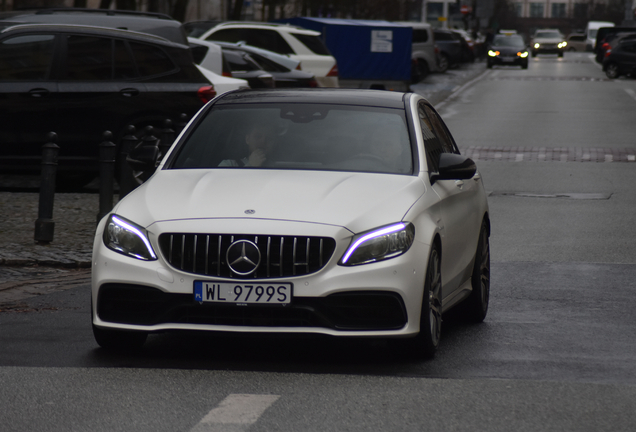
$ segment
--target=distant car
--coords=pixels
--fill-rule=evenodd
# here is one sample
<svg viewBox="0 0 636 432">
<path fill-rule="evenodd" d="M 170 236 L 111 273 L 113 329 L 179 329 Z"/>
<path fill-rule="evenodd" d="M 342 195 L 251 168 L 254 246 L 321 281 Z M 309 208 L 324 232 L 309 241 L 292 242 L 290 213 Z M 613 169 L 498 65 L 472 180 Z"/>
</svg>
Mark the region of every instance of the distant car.
<svg viewBox="0 0 636 432">
<path fill-rule="evenodd" d="M 531 40 L 531 48 L 532 58 L 539 54 L 556 54 L 561 58 L 568 43 L 564 39 L 563 33 L 562 35 L 559 30 L 553 29 L 541 29 L 536 30 Z"/>
<path fill-rule="evenodd" d="M 212 27 L 199 36 L 200 39 L 212 41 L 235 43 L 243 42 L 247 45 L 260 48 L 298 60 L 302 71 L 313 74 L 321 87 L 338 87 L 338 75 L 336 61 L 320 38 L 320 33 L 315 31 L 289 25 L 258 22 L 230 22 L 222 22 Z"/>
<path fill-rule="evenodd" d="M 242 88 L 249 88 L 249 83 L 244 80 L 223 75 L 223 57 L 221 47 L 213 43 L 194 38 L 188 38 L 189 44 L 194 57 L 194 61 L 199 69 L 208 80 L 214 84 L 217 94 L 221 94 L 225 92 Z"/>
<path fill-rule="evenodd" d="M 603 62 L 603 69 L 606 73 L 607 77 L 611 79 L 615 79 L 622 75 L 636 76 L 636 35 L 627 35 L 617 40 L 606 52 Z"/>
<path fill-rule="evenodd" d="M 524 69 L 528 69 L 528 57 L 529 53 L 526 45 L 522 37 L 517 34 L 496 34 L 487 52 L 487 67 L 491 68 L 495 65 L 517 65 Z"/>
<path fill-rule="evenodd" d="M 440 70 L 446 70 L 460 64 L 464 59 L 465 42 L 461 36 L 450 30 L 437 28 L 433 30 L 436 45 L 439 50 L 439 64 Z"/>
<path fill-rule="evenodd" d="M 218 97 L 195 117 L 147 182 L 125 197 L 99 222 L 94 239 L 92 277 L 92 327 L 97 344 L 107 349 L 141 348 L 149 333 L 175 330 L 262 334 L 305 334 L 392 339 L 426 358 L 434 355 L 440 343 L 442 314 L 456 307 L 471 322 L 483 322 L 488 311 L 490 287 L 489 213 L 486 192 L 473 160 L 461 155 L 451 135 L 434 108 L 421 95 L 391 91 L 334 89 L 232 91 Z M 139 161 L 151 170 L 157 162 L 153 156 Z"/>
<path fill-rule="evenodd" d="M 0 31 L 0 109 L 4 126 L 0 130 L 0 171 L 5 172 L 40 172 L 42 148 L 50 131 L 57 132 L 59 145 L 58 178 L 69 176 L 76 177 L 78 183 L 91 180 L 98 172 L 98 149 L 104 130 L 112 131 L 116 145 L 129 124 L 140 130 L 149 125 L 161 128 L 166 119 L 177 120 L 182 113 L 190 117 L 217 94 L 214 87 L 195 66 L 188 46 L 172 42 L 154 35 L 104 27 L 56 24 L 5 24 Z"/>
<path fill-rule="evenodd" d="M 567 51 L 573 51 L 582 52 L 586 51 L 586 35 L 583 33 L 572 33 L 567 36 L 566 40 L 567 44 Z"/>
<path fill-rule="evenodd" d="M 612 27 L 616 25 L 612 22 L 600 21 L 589 21 L 586 27 L 586 51 L 595 51 L 598 45 L 598 41 L 602 38 L 597 38 L 598 29 Z"/>
<path fill-rule="evenodd" d="M 419 82 L 426 78 L 431 72 L 445 72 L 448 66 L 443 70 L 439 66 L 439 50 L 435 43 L 433 32 L 431 25 L 427 23 L 407 22 L 397 22 L 397 24 L 402 24 L 412 27 L 412 46 L 411 50 L 412 62 L 412 68 L 411 75 L 413 84 Z"/>
</svg>

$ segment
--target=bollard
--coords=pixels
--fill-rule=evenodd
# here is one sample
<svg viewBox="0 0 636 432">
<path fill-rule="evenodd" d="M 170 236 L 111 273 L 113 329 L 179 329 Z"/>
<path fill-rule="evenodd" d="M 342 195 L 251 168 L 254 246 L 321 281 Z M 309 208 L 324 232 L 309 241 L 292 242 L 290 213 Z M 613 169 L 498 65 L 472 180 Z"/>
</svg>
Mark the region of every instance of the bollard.
<svg viewBox="0 0 636 432">
<path fill-rule="evenodd" d="M 176 132 L 176 134 L 178 134 L 184 129 L 188 122 L 188 118 L 187 114 L 184 113 L 180 114 L 179 119 L 175 126 Z"/>
<path fill-rule="evenodd" d="M 114 170 L 116 154 L 116 145 L 111 141 L 113 136 L 110 131 L 105 131 L 103 134 L 104 141 L 99 144 L 99 171 L 100 175 L 99 202 L 99 212 L 97 216 L 97 223 L 113 209 L 113 190 Z"/>
<path fill-rule="evenodd" d="M 164 158 L 168 151 L 174 142 L 176 137 L 175 132 L 172 128 L 172 120 L 166 119 L 164 122 L 164 127 L 162 130 L 160 139 L 159 144 L 159 148 L 161 152 L 161 157 Z"/>
<path fill-rule="evenodd" d="M 119 198 L 120 200 L 134 189 L 138 185 L 134 178 L 132 169 L 126 160 L 130 152 L 137 144 L 139 140 L 135 135 L 135 126 L 130 125 L 126 127 L 126 135 L 122 138 L 120 146 L 119 183 Z"/>
<path fill-rule="evenodd" d="M 49 141 L 43 146 L 41 180 L 39 198 L 38 217 L 35 223 L 35 230 L 34 237 L 35 241 L 42 244 L 52 242 L 54 235 L 54 230 L 53 211 L 55 187 L 55 181 L 59 148 L 56 143 L 58 135 L 54 132 L 50 132 L 47 137 Z"/>
</svg>

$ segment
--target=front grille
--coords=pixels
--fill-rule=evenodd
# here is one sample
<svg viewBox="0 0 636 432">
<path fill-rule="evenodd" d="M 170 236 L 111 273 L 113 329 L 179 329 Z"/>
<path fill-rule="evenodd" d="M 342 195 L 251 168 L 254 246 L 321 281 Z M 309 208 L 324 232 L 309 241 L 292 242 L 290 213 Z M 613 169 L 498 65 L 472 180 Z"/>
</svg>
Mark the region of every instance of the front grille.
<svg viewBox="0 0 636 432">
<path fill-rule="evenodd" d="M 260 279 L 299 276 L 310 274 L 318 271 L 324 267 L 331 258 L 335 249 L 335 240 L 327 237 L 277 236 L 210 234 L 175 233 L 164 233 L 159 236 L 159 244 L 163 257 L 172 267 L 185 272 L 207 276 L 229 278 L 236 277 Z M 247 240 L 258 246 L 261 258 L 260 264 L 256 270 L 247 276 L 240 276 L 232 271 L 227 262 L 226 256 L 228 248 L 235 242 L 241 240 Z"/>
</svg>

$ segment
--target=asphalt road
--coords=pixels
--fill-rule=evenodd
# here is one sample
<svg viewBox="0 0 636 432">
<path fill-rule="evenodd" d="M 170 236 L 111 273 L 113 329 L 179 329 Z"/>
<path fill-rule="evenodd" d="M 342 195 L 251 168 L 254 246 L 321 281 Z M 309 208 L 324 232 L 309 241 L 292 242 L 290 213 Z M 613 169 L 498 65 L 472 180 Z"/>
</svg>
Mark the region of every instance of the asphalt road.
<svg viewBox="0 0 636 432">
<path fill-rule="evenodd" d="M 633 212 L 636 165 L 602 158 L 602 162 L 528 159 L 526 148 L 545 154 L 551 149 L 622 149 L 625 154 L 636 152 L 632 123 L 636 109 L 636 80 L 608 81 L 586 54 L 567 54 L 563 60 L 550 56 L 533 59 L 528 70 L 501 68 L 486 72 L 437 106 L 463 151 L 473 153 L 488 189 L 492 223 L 492 285 L 490 312 L 484 324 L 468 326 L 448 316 L 444 323 L 441 348 L 434 360 L 423 362 L 405 358 L 387 342 L 317 338 L 232 338 L 201 334 L 153 334 L 142 351 L 135 354 L 108 353 L 98 348 L 90 334 L 89 285 L 78 285 L 21 301 L 15 308 L 0 315 L 0 430 L 183 431 L 323 431 L 327 430 L 546 431 L 632 431 L 636 420 L 636 241 Z"/>
</svg>

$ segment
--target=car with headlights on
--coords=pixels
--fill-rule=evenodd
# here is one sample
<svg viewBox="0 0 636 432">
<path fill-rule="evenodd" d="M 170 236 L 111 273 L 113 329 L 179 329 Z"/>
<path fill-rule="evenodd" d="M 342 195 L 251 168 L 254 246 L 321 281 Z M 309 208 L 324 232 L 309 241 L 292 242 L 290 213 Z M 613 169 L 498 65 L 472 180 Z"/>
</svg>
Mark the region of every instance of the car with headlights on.
<svg viewBox="0 0 636 432">
<path fill-rule="evenodd" d="M 319 334 L 337 337 L 394 339 L 419 355 L 431 357 L 439 346 L 443 313 L 455 308 L 466 319 L 481 323 L 487 315 L 490 289 L 489 209 L 482 179 L 473 161 L 461 153 L 439 114 L 422 96 L 413 93 L 322 88 L 250 90 L 225 93 L 207 104 L 192 120 L 157 166 L 158 151 L 149 146 L 129 155 L 136 169 L 156 170 L 147 181 L 124 198 L 98 223 L 93 251 L 92 286 L 92 325 L 97 344 L 109 349 L 140 348 L 149 333 L 177 330 L 262 334 Z"/>
<path fill-rule="evenodd" d="M 556 54 L 560 57 L 563 57 L 563 53 L 567 46 L 567 42 L 565 41 L 564 36 L 558 29 L 540 29 L 535 31 L 531 43 L 531 48 L 532 58 L 539 54 Z"/>
<path fill-rule="evenodd" d="M 528 69 L 528 52 L 527 47 L 522 37 L 517 34 L 498 34 L 493 39 L 487 52 L 487 68 L 491 68 L 495 65 L 517 65 L 524 69 Z"/>
</svg>

